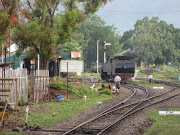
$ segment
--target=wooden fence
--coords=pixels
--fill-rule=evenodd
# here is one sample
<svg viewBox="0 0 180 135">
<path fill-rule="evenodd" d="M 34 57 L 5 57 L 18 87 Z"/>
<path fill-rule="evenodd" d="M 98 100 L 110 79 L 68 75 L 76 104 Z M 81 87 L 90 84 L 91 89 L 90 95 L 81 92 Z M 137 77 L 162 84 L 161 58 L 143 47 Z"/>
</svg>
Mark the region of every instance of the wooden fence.
<svg viewBox="0 0 180 135">
<path fill-rule="evenodd" d="M 28 99 L 28 82 L 27 69 L 23 68 L 17 68 L 19 69 L 15 69 L 9 70 L 10 69 L 5 69 L 5 73 L 4 70 L 1 70 L 0 74 L 0 78 L 7 78 L 5 79 L 16 78 L 17 80 L 17 90 L 18 88 L 17 98 L 18 102 L 22 97 L 23 99 L 23 100 L 27 101 Z M 12 90 L 10 99 L 9 103 L 11 104 L 15 104 L 16 99 L 15 95 L 16 91 L 16 85 L 14 85 Z M 0 85 L 0 88 L 5 88 L 9 89 L 9 86 L 5 85 L 7 86 Z M 3 83 L 3 80 L 1 80 L 1 83 Z"/>
<path fill-rule="evenodd" d="M 35 102 L 37 103 L 41 102 L 45 102 L 49 100 L 49 82 L 50 84 L 49 71 L 47 70 L 37 70 L 32 73 L 34 74 L 31 74 L 30 89 L 30 99 Z"/>
<path fill-rule="evenodd" d="M 46 101 L 49 99 L 49 79 L 49 70 L 40 70 L 32 71 L 32 73 L 29 77 L 30 82 L 30 86 L 29 84 L 27 72 L 27 69 L 25 68 L 17 68 L 19 69 L 14 69 L 12 70 L 6 69 L 5 72 L 1 70 L 0 74 L 0 78 L 7 78 L 5 79 L 12 78 L 16 78 L 18 82 L 17 83 L 18 94 L 17 95 L 17 100 L 24 99 L 22 100 L 28 101 L 28 94 L 29 92 L 30 99 L 35 102 L 37 103 L 41 102 Z M 11 97 L 9 103 L 11 104 L 15 104 L 15 92 L 16 88 L 14 85 L 11 93 Z M 9 86 L 0 85 L 0 88 L 9 88 Z M 1 80 L 2 82 L 0 82 L 1 83 L 3 83 L 3 81 Z"/>
</svg>

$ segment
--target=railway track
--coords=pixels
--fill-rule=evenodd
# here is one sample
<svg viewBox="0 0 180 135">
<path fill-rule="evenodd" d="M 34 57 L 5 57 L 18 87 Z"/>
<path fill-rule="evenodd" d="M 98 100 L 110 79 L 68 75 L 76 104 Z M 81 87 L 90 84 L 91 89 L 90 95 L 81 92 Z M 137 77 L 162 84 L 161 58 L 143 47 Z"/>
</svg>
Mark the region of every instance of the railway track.
<svg viewBox="0 0 180 135">
<path fill-rule="evenodd" d="M 104 134 L 108 134 L 108 129 L 114 125 L 121 122 L 122 121 L 126 118 L 127 118 L 133 114 L 135 114 L 144 109 L 151 106 L 167 100 L 179 95 L 180 95 L 180 93 L 177 89 L 177 91 L 174 91 L 178 88 L 180 88 L 180 85 L 175 83 L 162 81 L 158 81 L 158 82 L 163 83 L 167 85 L 172 86 L 172 89 L 164 93 L 154 96 L 149 97 L 145 99 L 141 102 L 141 106 L 136 107 L 129 112 L 128 112 L 120 117 L 115 121 L 108 126 L 103 129 L 96 135 L 100 135 L 104 133 Z M 139 104 L 137 103 L 139 102 L 135 103 L 133 104 Z M 109 131 L 111 131 L 110 129 Z"/>
<path fill-rule="evenodd" d="M 143 86 L 131 85 L 130 84 L 123 86 L 132 90 L 132 93 L 126 99 L 114 106 L 104 111 L 90 119 L 77 126 L 72 128 L 73 129 L 66 129 L 66 131 L 58 130 L 46 130 L 40 129 L 40 131 L 45 132 L 54 132 L 54 134 L 66 135 L 75 134 L 83 134 L 97 134 L 95 135 L 107 134 L 111 131 L 111 127 L 119 123 L 126 118 L 127 118 L 132 115 L 137 113 L 145 108 L 164 101 L 174 97 L 180 94 L 180 92 L 175 89 L 180 88 L 179 84 L 157 80 L 158 81 L 154 81 L 158 83 L 163 83 L 172 87 L 172 89 L 164 93 L 154 96 L 149 97 L 149 91 L 144 87 Z"/>
<path fill-rule="evenodd" d="M 137 94 L 137 88 L 138 88 L 141 86 L 138 86 L 128 85 L 124 87 L 126 87 L 132 90 L 133 91 L 132 95 L 131 95 L 126 99 L 120 103 L 99 114 L 95 116 L 87 121 L 77 126 L 63 134 L 63 135 L 72 134 L 96 134 L 102 130 L 102 129 L 106 127 L 118 118 L 125 112 L 131 111 L 130 110 L 130 108 L 134 105 L 129 106 L 125 106 L 126 102 L 131 102 L 129 101 L 133 99 L 131 98 L 137 99 L 138 97 L 140 102 L 142 101 L 140 100 L 147 98 L 147 97 L 149 94 L 148 90 L 144 87 L 143 86 L 143 90 L 142 87 L 140 88 L 144 91 L 142 92 L 138 92 Z"/>
<path fill-rule="evenodd" d="M 79 130 L 79 128 L 83 130 L 82 132 L 86 132 L 85 134 L 93 134 L 90 132 L 94 132 L 94 134 L 99 133 L 96 131 L 97 127 L 97 126 L 94 125 L 94 128 L 91 128 L 91 131 L 87 132 L 88 130 L 89 129 L 85 129 L 84 131 L 83 127 L 93 123 L 97 125 L 101 125 L 104 126 L 101 128 L 107 127 L 111 120 L 111 123 L 121 115 L 118 111 L 121 109 L 126 108 L 126 110 L 130 109 L 127 107 L 132 107 L 133 105 L 133 104 L 130 106 L 125 106 L 125 104 L 129 104 L 131 102 L 135 101 L 139 102 L 148 97 L 149 93 L 149 92 L 146 88 L 141 86 L 133 85 L 127 84 L 129 85 L 123 85 L 123 87 L 125 87 L 131 90 L 132 91 L 131 93 L 126 99 L 112 107 L 104 111 L 90 119 L 77 126 L 63 134 L 75 134 L 70 132 L 74 132 L 75 130 Z M 64 131 L 60 130 L 42 130 L 41 128 L 41 131 L 46 132 L 60 132 L 57 134 L 60 134 Z M 108 118 L 105 120 L 107 121 L 106 124 L 103 125 L 99 123 L 96 122 L 100 120 L 103 121 L 100 123 L 104 123 L 104 118 Z M 82 133 L 78 133 L 76 134 L 80 134 Z M 111 114 L 111 119 L 110 117 Z"/>
</svg>

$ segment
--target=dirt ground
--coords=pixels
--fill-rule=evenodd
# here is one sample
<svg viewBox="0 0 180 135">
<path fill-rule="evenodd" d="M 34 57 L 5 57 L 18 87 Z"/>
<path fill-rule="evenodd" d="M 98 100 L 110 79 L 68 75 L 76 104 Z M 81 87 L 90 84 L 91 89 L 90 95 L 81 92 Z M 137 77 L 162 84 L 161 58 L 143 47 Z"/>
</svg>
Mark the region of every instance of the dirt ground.
<svg viewBox="0 0 180 135">
<path fill-rule="evenodd" d="M 107 134 L 116 135 L 143 135 L 146 131 L 153 123 L 154 121 L 148 119 L 147 116 L 152 110 L 157 109 L 162 110 L 166 110 L 170 108 L 180 108 L 180 103 L 179 105 L 180 100 L 180 96 L 176 96 L 178 97 L 175 97 L 159 104 L 158 105 L 154 105 L 145 109 L 125 120 L 115 127 L 113 127 L 113 130 L 109 133 Z M 130 91 L 125 88 L 122 87 L 120 91 L 120 94 L 116 96 L 117 97 L 107 101 L 106 101 L 99 105 L 92 108 L 81 113 L 77 116 L 71 119 L 55 125 L 50 127 L 46 127 L 46 129 L 67 129 L 77 125 L 99 113 L 108 108 L 120 102 L 127 97 L 130 93 Z M 153 95 L 155 95 L 164 92 L 170 89 L 171 88 L 167 86 L 163 86 L 166 88 L 163 90 L 154 90 L 150 88 L 149 89 L 151 97 Z"/>
<path fill-rule="evenodd" d="M 153 123 L 154 121 L 148 119 L 147 116 L 152 110 L 157 109 L 162 110 L 166 110 L 170 108 L 180 108 L 180 103 L 179 105 L 180 100 L 180 96 L 177 96 L 173 98 L 156 105 L 149 107 L 140 111 L 136 114 L 129 117 L 131 118 L 126 119 L 118 125 L 116 125 L 110 133 L 107 134 L 110 135 L 143 135 L 146 131 Z M 46 129 L 57 129 L 66 130 L 80 124 L 85 121 L 101 112 L 118 103 L 124 100 L 131 92 L 131 91 L 123 87 L 121 87 L 120 92 L 121 93 L 114 98 L 106 101 L 99 105 L 82 112 L 77 116 L 65 121 L 49 127 L 43 128 Z M 151 96 L 154 95 L 164 92 L 170 89 L 171 88 L 167 86 L 163 86 L 166 88 L 163 90 L 154 90 L 150 88 L 148 88 Z M 36 132 L 32 132 L 27 134 L 36 135 L 48 135 L 52 133 Z M 58 91 L 61 92 L 57 94 L 61 94 L 65 95 L 67 94 L 63 92 L 65 91 Z M 70 97 L 71 99 L 75 98 L 72 94 Z"/>
</svg>

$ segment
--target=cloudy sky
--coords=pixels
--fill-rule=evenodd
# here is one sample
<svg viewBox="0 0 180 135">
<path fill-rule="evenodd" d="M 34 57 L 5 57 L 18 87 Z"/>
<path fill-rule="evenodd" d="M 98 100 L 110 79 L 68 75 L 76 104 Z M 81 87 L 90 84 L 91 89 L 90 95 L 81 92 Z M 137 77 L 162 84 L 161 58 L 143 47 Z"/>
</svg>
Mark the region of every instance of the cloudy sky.
<svg viewBox="0 0 180 135">
<path fill-rule="evenodd" d="M 101 17 L 106 23 L 108 25 L 114 25 L 118 30 L 121 35 L 126 31 L 133 29 L 133 25 L 135 24 L 137 20 L 141 20 L 142 19 L 147 15 L 149 19 L 156 16 L 161 20 L 165 21 L 169 24 L 173 24 L 175 28 L 180 28 L 180 0 L 112 0 L 112 2 L 108 2 L 108 3 L 105 7 L 100 9 L 97 13 L 97 15 Z"/>
</svg>

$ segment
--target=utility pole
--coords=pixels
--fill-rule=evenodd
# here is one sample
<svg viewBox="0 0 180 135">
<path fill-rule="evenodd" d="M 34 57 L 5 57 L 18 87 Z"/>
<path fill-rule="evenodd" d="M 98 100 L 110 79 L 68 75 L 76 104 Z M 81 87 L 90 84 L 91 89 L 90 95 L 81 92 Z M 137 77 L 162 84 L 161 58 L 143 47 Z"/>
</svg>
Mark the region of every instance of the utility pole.
<svg viewBox="0 0 180 135">
<path fill-rule="evenodd" d="M 10 33 L 10 29 L 9 28 L 9 33 L 8 37 L 9 41 L 9 70 L 10 72 L 11 64 L 11 57 L 10 52 L 11 54 L 10 49 L 11 45 L 10 40 L 11 42 L 11 38 L 10 35 L 11 37 Z"/>
<path fill-rule="evenodd" d="M 98 70 L 99 60 L 99 40 L 97 40 L 97 72 L 98 74 Z"/>
<path fill-rule="evenodd" d="M 106 41 L 104 41 L 104 63 L 106 63 L 106 47 L 107 45 L 111 45 L 111 43 L 106 43 Z"/>
<path fill-rule="evenodd" d="M 2 44 L 2 64 L 3 62 L 3 48 L 4 46 Z"/>
<path fill-rule="evenodd" d="M 38 71 L 39 73 L 40 65 L 40 57 L 38 52 Z"/>
</svg>

